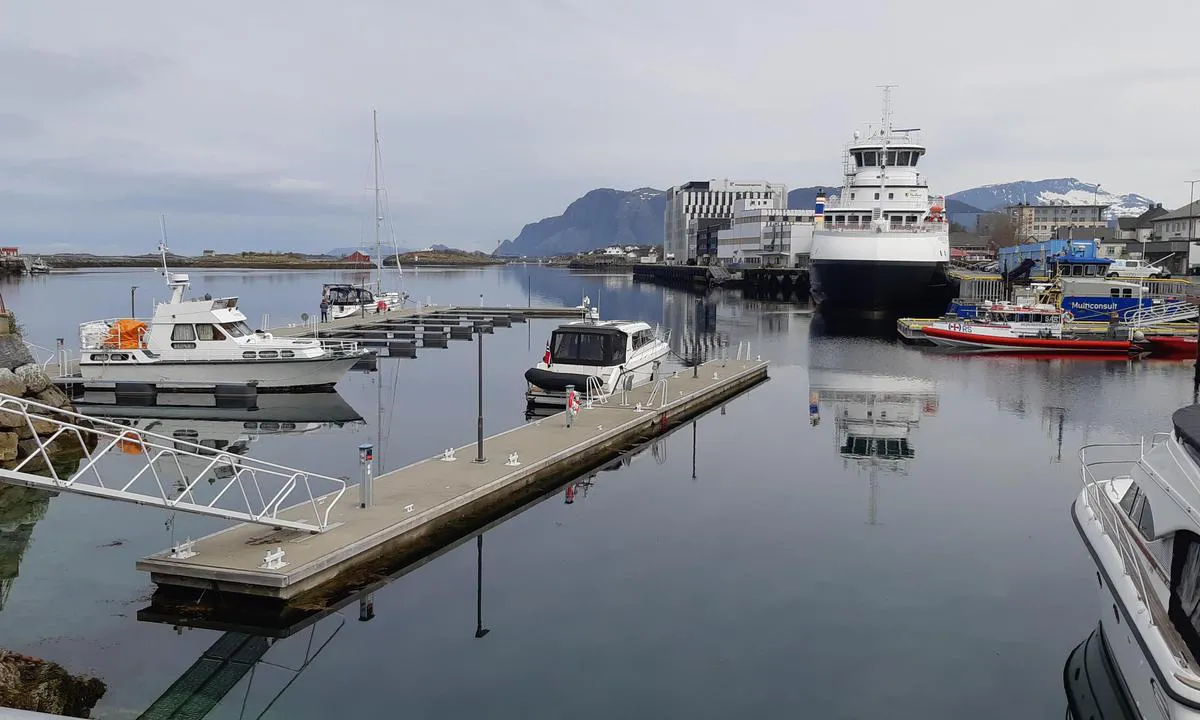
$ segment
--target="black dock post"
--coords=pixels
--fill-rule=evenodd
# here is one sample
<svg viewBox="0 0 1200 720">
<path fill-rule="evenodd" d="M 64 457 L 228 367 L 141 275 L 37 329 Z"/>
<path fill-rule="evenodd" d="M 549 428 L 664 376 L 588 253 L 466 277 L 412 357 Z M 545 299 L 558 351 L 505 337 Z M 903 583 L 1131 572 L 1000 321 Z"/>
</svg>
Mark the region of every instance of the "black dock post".
<svg viewBox="0 0 1200 720">
<path fill-rule="evenodd" d="M 484 380 L 483 351 L 483 328 L 476 327 L 478 338 L 478 395 L 477 406 L 478 410 L 477 417 L 477 457 L 473 462 L 481 464 L 486 462 L 484 454 L 484 432 L 483 409 L 483 384 Z"/>
</svg>

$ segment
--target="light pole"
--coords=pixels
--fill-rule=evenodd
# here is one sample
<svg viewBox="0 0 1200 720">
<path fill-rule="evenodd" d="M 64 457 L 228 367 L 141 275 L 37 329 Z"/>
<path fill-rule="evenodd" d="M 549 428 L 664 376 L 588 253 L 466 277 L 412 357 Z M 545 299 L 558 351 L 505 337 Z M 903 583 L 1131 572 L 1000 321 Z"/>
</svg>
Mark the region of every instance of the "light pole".
<svg viewBox="0 0 1200 720">
<path fill-rule="evenodd" d="M 131 286 L 131 319 L 136 318 L 136 308 L 135 297 L 136 291 L 138 286 L 134 285 L 135 286 Z"/>
</svg>

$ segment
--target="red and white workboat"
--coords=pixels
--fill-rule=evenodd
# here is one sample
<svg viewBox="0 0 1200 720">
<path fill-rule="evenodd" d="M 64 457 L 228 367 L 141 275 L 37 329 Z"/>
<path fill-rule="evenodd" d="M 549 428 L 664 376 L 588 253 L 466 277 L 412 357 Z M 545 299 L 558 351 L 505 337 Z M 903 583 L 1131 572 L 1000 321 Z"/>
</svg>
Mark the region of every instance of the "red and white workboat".
<svg viewBox="0 0 1200 720">
<path fill-rule="evenodd" d="M 1178 357 L 1197 357 L 1197 337 L 1162 335 L 1150 335 L 1145 337 L 1143 344 L 1153 356 Z"/>
<path fill-rule="evenodd" d="M 1129 352 L 1134 345 L 1128 340 L 1080 338 L 1063 332 L 1067 315 L 1062 309 L 1050 304 L 1017 305 L 1003 302 L 982 305 L 976 319 L 952 318 L 934 321 L 921 329 L 925 337 L 936 345 L 964 350 L 1021 352 L 1040 351 L 1063 352 L 1116 353 Z"/>
</svg>

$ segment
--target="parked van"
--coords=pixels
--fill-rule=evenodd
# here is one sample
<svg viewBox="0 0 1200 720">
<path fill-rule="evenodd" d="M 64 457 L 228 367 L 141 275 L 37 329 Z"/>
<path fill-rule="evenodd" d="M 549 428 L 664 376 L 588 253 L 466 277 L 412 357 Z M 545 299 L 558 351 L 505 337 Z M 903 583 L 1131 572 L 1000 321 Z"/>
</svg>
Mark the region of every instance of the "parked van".
<svg viewBox="0 0 1200 720">
<path fill-rule="evenodd" d="M 1139 278 L 1170 278 L 1170 273 L 1164 268 L 1151 265 L 1144 260 L 1113 259 L 1108 270 L 1107 277 L 1114 278 L 1118 277 Z"/>
</svg>

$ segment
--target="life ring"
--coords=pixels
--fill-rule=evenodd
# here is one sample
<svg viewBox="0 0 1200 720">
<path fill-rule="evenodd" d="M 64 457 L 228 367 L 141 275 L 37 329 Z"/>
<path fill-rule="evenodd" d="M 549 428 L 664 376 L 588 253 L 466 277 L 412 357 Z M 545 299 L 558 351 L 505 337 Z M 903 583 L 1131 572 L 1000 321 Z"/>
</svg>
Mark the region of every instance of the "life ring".
<svg viewBox="0 0 1200 720">
<path fill-rule="evenodd" d="M 1074 318 L 1073 314 L 1069 311 L 1065 311 L 1062 316 L 1065 322 L 1073 322 Z"/>
<path fill-rule="evenodd" d="M 378 300 L 376 307 L 376 313 L 384 313 L 387 309 L 387 303 L 383 300 Z"/>
</svg>

